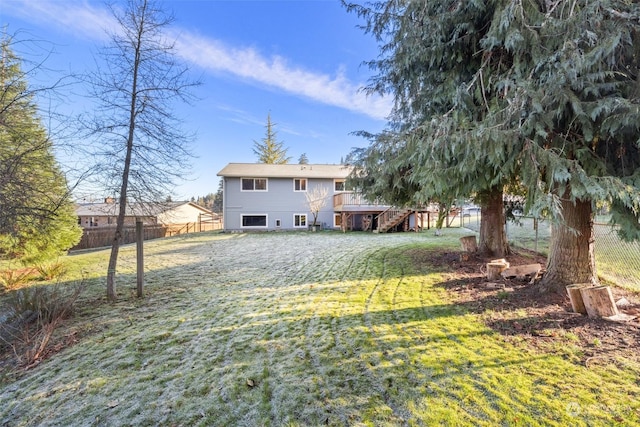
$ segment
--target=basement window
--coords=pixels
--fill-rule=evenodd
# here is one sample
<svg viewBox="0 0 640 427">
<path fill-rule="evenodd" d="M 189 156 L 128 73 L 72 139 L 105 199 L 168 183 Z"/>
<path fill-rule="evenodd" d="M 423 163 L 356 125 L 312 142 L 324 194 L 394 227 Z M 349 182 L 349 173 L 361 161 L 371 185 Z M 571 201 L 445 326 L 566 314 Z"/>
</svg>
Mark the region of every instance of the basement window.
<svg viewBox="0 0 640 427">
<path fill-rule="evenodd" d="M 267 215 L 242 215 L 241 218 L 242 227 L 249 228 L 262 228 L 267 227 Z"/>
</svg>

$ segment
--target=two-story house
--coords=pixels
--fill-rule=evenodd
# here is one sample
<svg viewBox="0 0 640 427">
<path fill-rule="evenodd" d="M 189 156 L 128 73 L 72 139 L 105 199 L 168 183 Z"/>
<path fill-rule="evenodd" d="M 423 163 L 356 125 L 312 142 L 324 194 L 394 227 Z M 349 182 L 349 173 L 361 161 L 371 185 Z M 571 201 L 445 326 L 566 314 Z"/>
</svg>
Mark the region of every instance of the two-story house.
<svg viewBox="0 0 640 427">
<path fill-rule="evenodd" d="M 308 164 L 290 164 L 230 163 L 217 174 L 223 178 L 223 214 L 225 231 L 252 231 L 306 230 L 313 225 L 313 214 L 308 194 L 323 194 L 326 199 L 317 213 L 316 223 L 323 229 L 368 230 L 386 231 L 404 222 L 409 225 L 410 216 L 416 211 L 394 209 L 389 206 L 366 201 L 359 193 L 350 191 L 344 186 L 352 167 L 344 165 Z"/>
</svg>

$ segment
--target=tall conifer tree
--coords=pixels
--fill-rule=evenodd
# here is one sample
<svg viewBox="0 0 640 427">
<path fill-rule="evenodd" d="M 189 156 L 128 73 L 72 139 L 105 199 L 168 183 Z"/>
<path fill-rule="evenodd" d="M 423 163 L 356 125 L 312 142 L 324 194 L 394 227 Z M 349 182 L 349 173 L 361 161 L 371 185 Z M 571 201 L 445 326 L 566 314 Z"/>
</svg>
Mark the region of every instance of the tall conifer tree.
<svg viewBox="0 0 640 427">
<path fill-rule="evenodd" d="M 393 93 L 397 103 L 387 132 L 372 136 L 372 145 L 358 155 L 368 180 L 384 190 L 418 200 L 434 195 L 464 196 L 476 193 L 483 196 L 509 182 L 527 189 L 527 210 L 536 214 L 547 213 L 554 219 L 551 251 L 543 284 L 548 289 L 558 290 L 573 282 L 596 282 L 592 227 L 592 206 L 598 201 L 608 201 L 613 211 L 613 221 L 621 225 L 621 233 L 627 238 L 640 238 L 640 149 L 638 145 L 640 110 L 638 101 L 640 5 L 624 1 L 552 1 L 433 1 L 425 2 L 397 1 L 347 6 L 366 18 L 365 30 L 374 34 L 383 46 L 381 58 L 369 64 L 379 72 L 369 90 Z"/>
<path fill-rule="evenodd" d="M 288 149 L 285 147 L 283 142 L 277 140 L 277 133 L 274 129 L 274 125 L 271 121 L 270 112 L 267 117 L 266 132 L 265 137 L 259 142 L 254 140 L 254 152 L 258 157 L 258 162 L 268 164 L 287 164 L 291 158 L 287 156 Z"/>
<path fill-rule="evenodd" d="M 42 123 L 35 100 L 36 90 L 31 88 L 27 79 L 28 73 L 23 70 L 21 59 L 16 56 L 12 48 L 13 38 L 4 35 L 0 43 L 0 257 L 21 259 L 24 263 L 38 263 L 59 255 L 78 242 L 82 233 L 77 224 L 77 219 L 64 175 L 54 157 L 52 141 Z"/>
</svg>

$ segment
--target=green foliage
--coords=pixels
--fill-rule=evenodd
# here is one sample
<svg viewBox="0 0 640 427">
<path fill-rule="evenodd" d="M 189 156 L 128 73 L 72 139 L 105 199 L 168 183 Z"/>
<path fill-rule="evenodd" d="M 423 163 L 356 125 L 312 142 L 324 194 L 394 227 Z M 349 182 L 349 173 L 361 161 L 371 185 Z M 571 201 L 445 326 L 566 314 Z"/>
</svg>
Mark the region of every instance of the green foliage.
<svg viewBox="0 0 640 427">
<path fill-rule="evenodd" d="M 0 85 L 0 258 L 17 258 L 26 263 L 39 262 L 59 255 L 79 241 L 81 233 L 67 187 L 66 181 L 53 155 L 53 144 L 41 123 L 34 100 L 34 93 L 29 87 L 19 59 L 11 49 L 12 40 L 5 37 L 1 42 Z"/>
<path fill-rule="evenodd" d="M 218 188 L 215 194 L 214 193 L 210 193 L 204 196 L 199 196 L 196 198 L 192 197 L 191 201 L 210 210 L 214 212 L 221 213 L 223 205 L 223 180 L 220 178 Z"/>
<path fill-rule="evenodd" d="M 66 266 L 61 262 L 46 262 L 35 265 L 35 267 L 39 274 L 41 279 L 48 281 L 60 278 L 66 273 Z"/>
<path fill-rule="evenodd" d="M 271 122 L 270 113 L 269 113 L 267 118 L 266 131 L 265 137 L 259 142 L 254 140 L 254 146 L 253 151 L 258 157 L 258 162 L 268 164 L 285 164 L 289 162 L 291 158 L 287 156 L 287 148 L 284 147 L 284 142 L 277 142 L 277 133 L 273 128 L 274 124 Z"/>
<path fill-rule="evenodd" d="M 612 0 L 597 2 L 581 0 L 573 2 L 407 2 L 379 2 L 346 6 L 366 20 L 365 30 L 375 36 L 381 46 L 381 56 L 368 64 L 379 73 L 367 89 L 395 96 L 395 108 L 387 130 L 377 135 L 369 135 L 370 146 L 351 155 L 360 172 L 356 179 L 376 195 L 387 195 L 391 200 L 421 202 L 437 196 L 465 197 L 500 184 L 525 188 L 526 210 L 537 215 L 546 213 L 561 221 L 560 199 L 566 194 L 570 201 L 608 202 L 612 207 L 612 219 L 621 225 L 621 232 L 628 238 L 640 238 L 640 145 L 639 141 L 640 105 L 638 88 L 640 9 L 636 3 Z"/>
</svg>

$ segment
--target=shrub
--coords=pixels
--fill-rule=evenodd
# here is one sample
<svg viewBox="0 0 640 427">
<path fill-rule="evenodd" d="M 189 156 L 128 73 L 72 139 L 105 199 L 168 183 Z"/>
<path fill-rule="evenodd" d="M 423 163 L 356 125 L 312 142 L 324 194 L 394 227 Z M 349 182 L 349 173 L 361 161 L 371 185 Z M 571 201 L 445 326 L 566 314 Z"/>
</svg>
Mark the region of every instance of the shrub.
<svg viewBox="0 0 640 427">
<path fill-rule="evenodd" d="M 66 269 L 63 263 L 59 262 L 52 263 L 44 263 L 38 264 L 34 267 L 38 272 L 40 276 L 43 280 L 51 280 L 56 279 L 62 277 L 66 273 Z"/>
<path fill-rule="evenodd" d="M 64 286 L 59 284 L 51 285 L 32 286 L 17 290 L 10 294 L 6 301 L 6 315 L 0 326 L 0 344 L 4 343 L 11 349 L 21 365 L 28 366 L 36 362 L 43 356 L 49 345 L 54 332 L 61 322 L 72 315 L 74 306 L 85 287 L 83 283 L 73 286 Z"/>
</svg>

